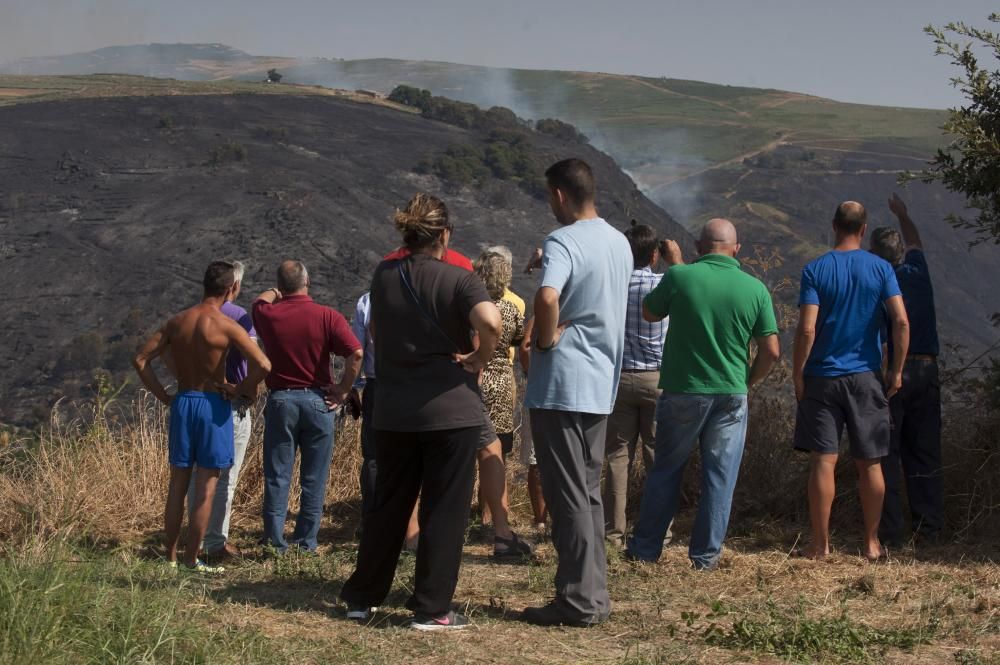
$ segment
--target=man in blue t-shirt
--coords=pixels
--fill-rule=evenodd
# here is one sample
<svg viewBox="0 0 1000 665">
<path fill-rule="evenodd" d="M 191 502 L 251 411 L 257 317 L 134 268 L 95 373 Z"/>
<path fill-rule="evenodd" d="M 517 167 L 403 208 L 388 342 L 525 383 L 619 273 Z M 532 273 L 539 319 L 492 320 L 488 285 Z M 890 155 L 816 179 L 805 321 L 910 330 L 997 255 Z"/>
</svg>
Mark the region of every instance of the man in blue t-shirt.
<svg viewBox="0 0 1000 665">
<path fill-rule="evenodd" d="M 526 608 L 523 619 L 537 625 L 589 626 L 604 622 L 611 612 L 607 588 L 604 518 L 600 487 L 608 415 L 612 412 L 623 361 L 628 285 L 633 267 L 633 255 L 627 239 L 598 216 L 595 206 L 595 183 L 591 167 L 577 158 L 554 163 L 546 172 L 551 209 L 561 227 L 545 237 L 540 284 L 534 300 L 534 338 L 525 397 L 545 500 L 552 518 L 552 538 L 558 557 L 555 600 L 545 606 Z"/>
<path fill-rule="evenodd" d="M 935 542 L 943 525 L 943 481 L 941 447 L 941 407 L 939 374 L 936 359 L 939 349 L 933 289 L 919 233 L 902 200 L 895 193 L 889 201 L 889 208 L 897 218 L 902 233 L 891 227 L 880 227 L 872 233 L 871 251 L 893 265 L 910 323 L 910 343 L 903 371 L 903 388 L 889 400 L 893 426 L 890 453 L 881 461 L 886 490 L 879 535 L 885 543 L 902 544 L 904 520 L 900 492 L 900 465 L 904 475 L 914 534 L 918 540 Z"/>
<path fill-rule="evenodd" d="M 877 536 L 885 489 L 880 462 L 890 449 L 889 398 L 901 388 L 903 362 L 909 342 L 909 324 L 895 273 L 887 262 L 861 248 L 868 220 L 863 205 L 849 200 L 838 207 L 832 224 L 836 235 L 835 248 L 807 265 L 802 272 L 799 304 L 800 312 L 794 347 L 793 374 L 797 404 L 794 448 L 811 453 L 808 488 L 812 541 L 802 554 L 818 560 L 830 554 L 829 519 L 835 492 L 834 474 L 843 430 L 846 425 L 857 472 L 864 519 L 863 555 L 873 561 L 885 555 Z M 898 350 L 887 373 L 885 387 L 879 377 L 882 363 L 882 326 L 886 310 L 890 319 L 894 346 Z"/>
</svg>

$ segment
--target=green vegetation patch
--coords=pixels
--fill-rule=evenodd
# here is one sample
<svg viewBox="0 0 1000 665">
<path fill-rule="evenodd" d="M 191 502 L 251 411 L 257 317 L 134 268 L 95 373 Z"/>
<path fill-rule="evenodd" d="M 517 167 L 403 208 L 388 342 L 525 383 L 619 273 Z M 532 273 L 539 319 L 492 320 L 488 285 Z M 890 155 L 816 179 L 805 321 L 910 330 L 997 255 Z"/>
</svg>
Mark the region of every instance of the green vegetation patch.
<svg viewBox="0 0 1000 665">
<path fill-rule="evenodd" d="M 128 564 L 112 556 L 94 560 L 60 545 L 38 560 L 26 556 L 0 557 L 0 661 L 8 663 L 137 663 L 170 662 L 203 663 L 289 662 L 287 655 L 277 650 L 258 629 L 224 626 L 214 614 L 199 580 L 178 579 L 178 573 L 159 563 Z"/>
<path fill-rule="evenodd" d="M 798 662 L 809 663 L 819 660 L 832 660 L 836 662 L 864 663 L 877 662 L 890 648 L 910 651 L 919 645 L 928 644 L 937 631 L 937 623 L 933 621 L 917 627 L 879 629 L 852 620 L 845 608 L 836 618 L 809 618 L 801 604 L 792 611 L 782 610 L 769 601 L 765 612 L 750 613 L 739 618 L 727 629 L 713 623 L 704 632 L 705 639 L 710 644 L 734 650 L 744 650 L 775 655 Z"/>
</svg>

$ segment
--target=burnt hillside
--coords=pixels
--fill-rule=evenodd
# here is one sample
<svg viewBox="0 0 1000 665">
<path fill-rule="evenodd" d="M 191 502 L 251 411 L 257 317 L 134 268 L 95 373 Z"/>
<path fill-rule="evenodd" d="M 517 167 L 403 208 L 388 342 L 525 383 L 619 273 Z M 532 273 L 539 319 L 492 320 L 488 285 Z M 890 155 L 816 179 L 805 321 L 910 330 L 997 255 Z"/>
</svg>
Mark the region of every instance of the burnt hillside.
<svg viewBox="0 0 1000 665">
<path fill-rule="evenodd" d="M 464 129 L 393 109 L 326 98 L 238 95 L 86 100 L 17 105 L 0 109 L 0 274 L 7 296 L 0 351 L 0 421 L 27 423 L 42 415 L 56 397 L 87 394 L 96 369 L 104 366 L 118 377 L 130 376 L 128 361 L 139 338 L 169 313 L 198 301 L 203 266 L 214 257 L 241 259 L 249 265 L 241 305 L 273 283 L 273 272 L 281 258 L 302 258 L 311 269 L 314 297 L 349 314 L 381 256 L 398 244 L 390 213 L 419 189 L 438 194 L 449 203 L 456 225 L 454 247 L 473 256 L 486 244 L 507 243 L 520 261 L 555 224 L 546 204 L 525 180 L 485 177 L 465 185 L 428 166 L 457 146 L 470 146 L 480 154 L 496 140 L 489 131 Z M 641 194 L 611 158 L 586 145 L 518 127 L 520 157 L 541 164 L 571 155 L 592 162 L 599 178 L 601 214 L 622 229 L 633 216 L 691 244 L 685 231 Z M 530 277 L 517 276 L 514 288 L 527 296 L 534 289 Z"/>
</svg>

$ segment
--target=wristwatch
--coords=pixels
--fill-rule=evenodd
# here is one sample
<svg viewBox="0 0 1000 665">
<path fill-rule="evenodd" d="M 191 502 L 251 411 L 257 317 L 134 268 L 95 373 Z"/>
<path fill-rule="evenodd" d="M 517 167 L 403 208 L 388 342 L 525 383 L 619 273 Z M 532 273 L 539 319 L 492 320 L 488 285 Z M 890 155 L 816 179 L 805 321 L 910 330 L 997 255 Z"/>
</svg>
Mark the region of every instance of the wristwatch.
<svg viewBox="0 0 1000 665">
<path fill-rule="evenodd" d="M 546 352 L 552 349 L 557 344 L 555 338 L 550 345 L 544 347 L 538 344 L 537 339 L 533 346 L 536 351 L 542 352 Z"/>
</svg>

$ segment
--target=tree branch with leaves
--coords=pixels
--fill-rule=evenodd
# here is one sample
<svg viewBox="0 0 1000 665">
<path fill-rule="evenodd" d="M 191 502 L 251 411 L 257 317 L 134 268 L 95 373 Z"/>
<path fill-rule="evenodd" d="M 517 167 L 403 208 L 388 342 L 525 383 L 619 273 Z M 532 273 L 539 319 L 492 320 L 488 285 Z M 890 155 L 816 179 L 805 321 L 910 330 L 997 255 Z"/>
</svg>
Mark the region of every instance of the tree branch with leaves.
<svg viewBox="0 0 1000 665">
<path fill-rule="evenodd" d="M 976 28 L 960 22 L 947 24 L 941 29 L 929 25 L 923 30 L 934 39 L 937 55 L 948 56 L 962 74 L 952 78 L 950 83 L 962 92 L 967 101 L 961 107 L 948 109 L 948 119 L 941 128 L 953 138 L 947 147 L 938 150 L 926 170 L 904 174 L 901 180 L 920 180 L 924 182 L 939 182 L 952 191 L 966 195 L 970 214 L 950 215 L 947 220 L 955 227 L 970 230 L 973 235 L 972 245 L 988 242 L 1000 245 L 1000 71 L 981 67 L 978 54 L 992 55 L 1000 61 L 1000 35 L 989 30 Z M 1000 14 L 994 13 L 988 18 L 991 23 L 1000 23 Z"/>
</svg>

